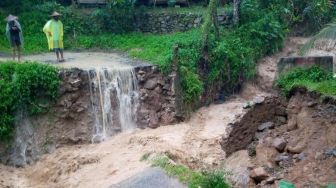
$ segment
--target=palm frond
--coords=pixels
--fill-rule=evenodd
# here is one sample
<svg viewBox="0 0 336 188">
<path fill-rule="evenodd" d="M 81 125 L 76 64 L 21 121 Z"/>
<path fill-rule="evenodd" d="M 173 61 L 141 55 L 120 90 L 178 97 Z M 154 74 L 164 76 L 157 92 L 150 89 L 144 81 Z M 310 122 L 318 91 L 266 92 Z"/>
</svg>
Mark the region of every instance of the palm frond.
<svg viewBox="0 0 336 188">
<path fill-rule="evenodd" d="M 316 48 L 318 44 L 320 44 L 320 47 L 335 47 L 336 39 L 336 22 L 334 23 L 329 24 L 317 34 L 313 37 L 305 44 L 301 47 L 300 54 L 303 55 L 307 53 L 310 49 Z M 319 43 L 320 42 L 321 42 L 323 43 Z"/>
</svg>

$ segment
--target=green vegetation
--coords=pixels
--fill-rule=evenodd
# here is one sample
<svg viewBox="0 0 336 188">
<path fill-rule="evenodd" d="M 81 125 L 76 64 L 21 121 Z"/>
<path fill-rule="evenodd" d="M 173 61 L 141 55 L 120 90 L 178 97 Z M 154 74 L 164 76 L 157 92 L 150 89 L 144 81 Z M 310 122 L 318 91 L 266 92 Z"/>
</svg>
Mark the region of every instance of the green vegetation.
<svg viewBox="0 0 336 188">
<path fill-rule="evenodd" d="M 57 69 L 52 66 L 31 62 L 27 62 L 23 64 L 19 64 L 14 62 L 1 62 L 0 65 L 0 106 L 0 140 L 4 140 L 9 139 L 12 135 L 15 113 L 19 110 L 26 110 L 31 114 L 35 114 L 43 112 L 47 110 L 48 102 L 57 98 L 59 82 L 58 73 Z"/>
<path fill-rule="evenodd" d="M 259 58 L 275 52 L 281 48 L 284 38 L 291 28 L 302 28 L 306 31 L 314 31 L 329 21 L 336 13 L 334 5 L 325 0 L 295 0 L 291 1 L 281 0 L 244 0 L 241 4 L 241 13 L 240 24 L 231 28 L 217 27 L 213 22 L 213 10 L 220 11 L 224 10 L 232 14 L 232 6 L 217 9 L 210 6 L 209 11 L 205 11 L 203 7 L 196 7 L 177 9 L 172 8 L 162 9 L 143 8 L 141 7 L 135 8 L 136 1 L 110 1 L 106 7 L 93 9 L 78 9 L 72 6 L 62 6 L 54 1 L 48 2 L 37 0 L 32 1 L 24 0 L 18 0 L 22 5 L 19 10 L 11 9 L 11 1 L 7 1 L 8 10 L 0 9 L 0 16 L 3 17 L 11 11 L 20 16 L 25 35 L 25 53 L 47 52 L 47 45 L 45 37 L 41 30 L 45 22 L 49 19 L 48 15 L 54 10 L 60 11 L 63 15 L 61 19 L 65 27 L 65 46 L 67 50 L 86 49 L 120 50 L 127 53 L 132 57 L 148 61 L 161 67 L 166 72 L 170 71 L 172 59 L 172 48 L 175 43 L 179 45 L 178 58 L 179 56 L 178 69 L 181 76 L 182 95 L 186 106 L 199 105 L 200 99 L 207 98 L 209 103 L 219 91 L 227 95 L 232 93 L 241 85 L 243 81 L 254 77 L 256 63 Z M 186 11 L 203 13 L 205 17 L 205 24 L 203 28 L 181 33 L 165 34 L 161 35 L 133 33 L 133 22 L 137 14 L 143 14 L 143 10 L 153 12 L 182 12 Z M 9 52 L 9 45 L 4 36 L 0 38 L 0 50 Z M 4 27 L 0 27 L 0 33 L 4 33 Z M 0 24 L 5 25 L 4 21 L 0 18 Z"/>
<path fill-rule="evenodd" d="M 222 171 L 210 171 L 200 172 L 194 171 L 183 165 L 172 163 L 170 158 L 168 156 L 164 155 L 158 155 L 148 160 L 152 163 L 153 166 L 159 167 L 165 170 L 166 173 L 171 176 L 177 177 L 182 183 L 186 184 L 190 188 L 229 188 L 230 186 L 225 179 L 226 173 Z M 145 157 L 148 158 L 148 156 Z"/>
<path fill-rule="evenodd" d="M 280 75 L 276 83 L 280 88 L 286 96 L 289 96 L 291 91 L 294 89 L 303 87 L 309 89 L 307 90 L 320 93 L 324 95 L 331 96 L 336 96 L 336 79 L 332 78 L 332 73 L 327 72 L 323 69 L 316 66 L 313 66 L 309 68 L 296 68 L 291 70 L 284 74 Z"/>
</svg>

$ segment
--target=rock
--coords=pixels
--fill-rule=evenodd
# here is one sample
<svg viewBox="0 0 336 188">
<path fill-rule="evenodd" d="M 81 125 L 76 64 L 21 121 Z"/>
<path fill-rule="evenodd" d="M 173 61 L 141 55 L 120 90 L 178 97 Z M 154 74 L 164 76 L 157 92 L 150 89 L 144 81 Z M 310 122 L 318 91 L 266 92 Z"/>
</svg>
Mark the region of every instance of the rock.
<svg viewBox="0 0 336 188">
<path fill-rule="evenodd" d="M 319 103 L 312 101 L 307 103 L 307 107 L 313 107 L 317 105 Z"/>
<path fill-rule="evenodd" d="M 94 135 L 92 139 L 92 143 L 99 143 L 103 141 L 104 141 L 104 139 L 102 135 Z"/>
<path fill-rule="evenodd" d="M 290 146 L 287 146 L 287 150 L 289 153 L 298 154 L 302 152 L 304 150 L 304 146 L 302 145 L 298 145 L 294 147 Z"/>
<path fill-rule="evenodd" d="M 276 121 L 277 119 L 277 125 L 280 125 L 278 126 L 285 124 L 286 124 L 287 120 L 286 117 L 282 116 L 277 116 Z"/>
<path fill-rule="evenodd" d="M 277 116 L 287 116 L 286 109 L 285 107 L 281 106 L 279 107 L 277 107 L 275 113 Z"/>
<path fill-rule="evenodd" d="M 299 153 L 301 154 L 297 154 L 293 155 L 293 159 L 302 160 L 306 159 L 305 158 L 305 154 L 303 153 Z"/>
<path fill-rule="evenodd" d="M 287 143 L 285 139 L 281 137 L 280 138 L 276 138 L 273 140 L 273 144 L 272 144 L 279 152 L 283 152 L 285 148 Z"/>
<path fill-rule="evenodd" d="M 141 70 L 137 72 L 139 73 L 137 74 L 144 75 L 146 72 L 142 70 Z"/>
<path fill-rule="evenodd" d="M 258 140 L 262 139 L 265 135 L 267 133 L 263 132 L 256 132 L 255 135 L 254 139 Z"/>
<path fill-rule="evenodd" d="M 264 102 L 265 98 L 266 97 L 259 96 L 257 96 L 253 98 L 253 103 L 256 104 L 262 104 Z"/>
<path fill-rule="evenodd" d="M 152 90 L 156 87 L 157 83 L 154 79 L 150 79 L 146 81 L 144 87 L 147 89 Z"/>
<path fill-rule="evenodd" d="M 315 160 L 323 160 L 323 153 L 319 152 L 316 152 L 315 157 L 314 155 Z"/>
<path fill-rule="evenodd" d="M 80 107 L 75 111 L 79 113 L 85 110 L 83 107 Z"/>
<path fill-rule="evenodd" d="M 272 122 L 267 122 L 262 124 L 258 127 L 258 131 L 263 131 L 267 129 L 273 129 L 274 127 L 274 123 Z"/>
<path fill-rule="evenodd" d="M 288 120 L 287 129 L 288 131 L 292 131 L 298 128 L 297 125 L 297 119 L 298 118 L 294 117 Z"/>
<path fill-rule="evenodd" d="M 329 149 L 325 150 L 323 154 L 325 159 L 332 158 L 332 157 L 336 157 L 336 148 L 331 148 L 333 149 Z"/>
<path fill-rule="evenodd" d="M 259 167 L 254 169 L 253 169 L 250 174 L 250 177 L 255 180 L 255 181 L 260 182 L 267 179 L 269 176 L 265 169 L 263 167 Z"/>
<path fill-rule="evenodd" d="M 77 79 L 69 83 L 74 87 L 79 87 L 81 83 L 81 80 L 79 79 Z"/>
<path fill-rule="evenodd" d="M 248 103 L 244 104 L 243 109 L 247 109 L 252 107 L 252 106 L 249 101 Z"/>
<path fill-rule="evenodd" d="M 272 147 L 268 147 L 262 144 L 258 144 L 256 148 L 256 160 L 261 164 L 265 164 L 269 162 L 273 162 L 275 157 L 279 154 L 278 153 L 276 149 Z"/>
<path fill-rule="evenodd" d="M 250 172 L 253 168 L 254 170 L 254 165 L 252 164 L 249 155 L 248 157 L 248 152 L 245 150 L 241 150 L 234 153 L 227 158 L 224 162 L 225 169 L 231 172 L 232 176 L 231 175 L 228 177 L 230 181 L 236 185 L 236 187 L 248 187 L 248 185 L 251 179 L 250 178 Z"/>
<path fill-rule="evenodd" d="M 279 179 L 276 177 L 270 177 L 266 179 L 265 182 L 266 186 L 268 184 L 272 184 L 277 180 Z"/>
<path fill-rule="evenodd" d="M 159 125 L 159 119 L 158 114 L 154 113 L 151 113 L 150 116 L 149 123 L 148 127 L 151 128 L 157 128 Z"/>
<path fill-rule="evenodd" d="M 290 157 L 286 154 L 279 154 L 281 155 L 277 155 L 274 160 L 277 164 L 281 162 L 282 161 L 289 161 L 290 159 Z"/>
</svg>

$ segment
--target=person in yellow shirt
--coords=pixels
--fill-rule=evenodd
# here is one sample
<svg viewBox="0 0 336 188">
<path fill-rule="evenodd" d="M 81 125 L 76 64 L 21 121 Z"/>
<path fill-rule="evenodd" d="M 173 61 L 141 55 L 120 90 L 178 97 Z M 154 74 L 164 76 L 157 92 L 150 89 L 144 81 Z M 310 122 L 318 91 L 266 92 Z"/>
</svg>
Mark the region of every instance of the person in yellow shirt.
<svg viewBox="0 0 336 188">
<path fill-rule="evenodd" d="M 43 31 L 46 35 L 48 42 L 48 44 L 49 50 L 53 50 L 55 52 L 57 59 L 58 62 L 64 62 L 63 51 L 64 46 L 63 43 L 63 36 L 64 34 L 63 29 L 63 25 L 59 18 L 62 15 L 55 11 L 54 10 L 53 14 L 49 15 L 53 18 L 52 19 L 48 21 L 45 25 L 43 29 Z"/>
</svg>

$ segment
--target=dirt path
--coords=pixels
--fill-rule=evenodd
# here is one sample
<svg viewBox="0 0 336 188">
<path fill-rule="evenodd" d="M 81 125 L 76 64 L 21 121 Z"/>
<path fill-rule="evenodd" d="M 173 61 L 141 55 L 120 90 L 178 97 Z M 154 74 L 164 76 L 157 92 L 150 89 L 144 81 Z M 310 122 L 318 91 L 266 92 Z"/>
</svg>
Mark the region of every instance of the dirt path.
<svg viewBox="0 0 336 188">
<path fill-rule="evenodd" d="M 36 55 L 31 55 L 22 57 L 22 61 L 36 61 L 48 64 L 51 64 L 59 67 L 68 68 L 77 67 L 75 68 L 89 69 L 99 67 L 112 67 L 119 66 L 117 67 L 140 65 L 147 64 L 130 58 L 123 54 L 117 53 L 90 52 L 65 52 L 64 54 L 65 58 L 65 62 L 60 63 L 56 62 L 56 56 L 52 53 L 48 53 Z M 0 57 L 0 61 L 10 60 L 10 57 Z"/>
<path fill-rule="evenodd" d="M 140 162 L 140 157 L 149 152 L 169 152 L 179 161 L 193 168 L 198 169 L 206 167 L 216 167 L 222 164 L 225 158 L 225 153 L 221 148 L 219 142 L 221 136 L 226 134 L 227 125 L 245 113 L 243 106 L 256 95 L 271 95 L 272 91 L 272 83 L 276 74 L 276 64 L 280 57 L 293 54 L 297 51 L 298 46 L 303 39 L 293 38 L 285 42 L 287 47 L 282 52 L 262 59 L 258 67 L 258 79 L 253 83 L 247 83 L 240 95 L 232 96 L 229 100 L 222 104 L 202 108 L 197 111 L 188 122 L 167 126 L 160 127 L 156 129 L 137 130 L 132 133 L 123 133 L 116 136 L 105 142 L 98 144 L 66 147 L 58 149 L 55 153 L 43 156 L 40 161 L 33 165 L 20 169 L 14 169 L 10 167 L 0 166 L 0 185 L 8 185 L 11 187 L 32 187 L 36 188 L 53 187 L 79 187 L 83 188 L 100 187 L 108 187 L 141 172 L 148 167 L 148 163 Z M 243 169 L 248 165 L 247 157 L 239 158 Z M 233 159 L 228 159 L 233 163 L 240 162 Z M 239 170 L 233 172 L 239 174 Z M 241 156 L 248 156 L 244 154 Z"/>
</svg>

